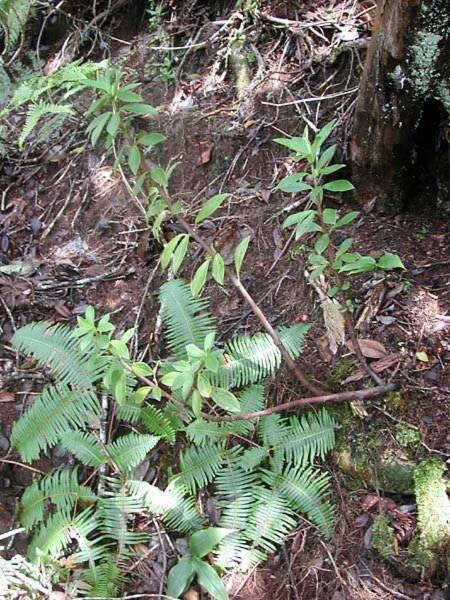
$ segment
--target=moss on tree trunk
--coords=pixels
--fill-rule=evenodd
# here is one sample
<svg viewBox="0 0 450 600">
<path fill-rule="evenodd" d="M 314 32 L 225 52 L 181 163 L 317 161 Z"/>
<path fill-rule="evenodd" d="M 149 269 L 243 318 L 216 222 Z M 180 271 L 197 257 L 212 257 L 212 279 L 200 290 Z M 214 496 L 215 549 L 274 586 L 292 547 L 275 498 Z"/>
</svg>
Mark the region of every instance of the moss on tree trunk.
<svg viewBox="0 0 450 600">
<path fill-rule="evenodd" d="M 450 0 L 378 0 L 377 17 L 358 96 L 352 144 L 353 178 L 361 201 L 366 202 L 373 199 L 393 210 L 413 205 L 423 208 L 445 204 L 449 201 L 450 179 L 449 121 L 450 113 L 450 45 L 449 40 Z"/>
</svg>

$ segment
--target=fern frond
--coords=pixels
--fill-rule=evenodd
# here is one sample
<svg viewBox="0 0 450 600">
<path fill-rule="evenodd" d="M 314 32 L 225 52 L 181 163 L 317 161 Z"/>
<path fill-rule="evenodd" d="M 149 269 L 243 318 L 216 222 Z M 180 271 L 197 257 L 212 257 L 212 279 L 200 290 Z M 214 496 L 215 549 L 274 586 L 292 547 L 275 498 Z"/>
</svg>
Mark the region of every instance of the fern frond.
<svg viewBox="0 0 450 600">
<path fill-rule="evenodd" d="M 6 46 L 10 48 L 16 44 L 27 21 L 33 0 L 0 0 L 0 25 L 3 29 L 6 42 Z"/>
<path fill-rule="evenodd" d="M 207 334 L 215 331 L 215 319 L 206 311 L 208 304 L 206 300 L 192 297 L 189 285 L 179 279 L 174 279 L 164 284 L 160 291 L 160 298 L 163 322 L 166 329 L 168 345 L 171 351 L 178 356 L 185 356 L 185 346 L 192 344 L 202 347 Z"/>
<path fill-rule="evenodd" d="M 106 449 L 107 453 L 119 470 L 127 474 L 142 461 L 150 450 L 156 445 L 160 438 L 156 436 L 132 433 L 120 437 L 114 442 L 107 444 Z"/>
<path fill-rule="evenodd" d="M 60 105 L 43 102 L 39 102 L 39 103 L 31 105 L 28 110 L 24 126 L 18 140 L 19 149 L 22 149 L 27 138 L 35 128 L 42 118 L 49 115 L 73 115 L 74 113 L 73 109 L 66 105 Z"/>
<path fill-rule="evenodd" d="M 80 550 L 77 554 L 73 555 L 73 559 L 80 563 L 88 561 L 93 565 L 105 552 L 105 547 L 99 544 L 100 540 L 97 536 L 94 542 L 89 541 L 88 537 L 93 531 L 98 530 L 99 524 L 91 509 L 87 509 L 74 518 L 71 511 L 59 511 L 54 513 L 37 531 L 32 540 L 29 550 L 30 560 L 37 558 L 37 550 L 55 560 L 60 557 L 73 541 L 77 542 Z"/>
<path fill-rule="evenodd" d="M 101 523 L 100 529 L 106 537 L 115 540 L 118 545 L 118 555 L 124 554 L 125 546 L 144 542 L 148 536 L 146 533 L 134 532 L 128 529 L 128 522 L 132 516 L 143 511 L 143 504 L 134 496 L 130 496 L 127 489 L 118 482 L 117 482 L 115 491 L 109 492 L 105 492 L 105 497 L 99 499 L 97 515 Z"/>
<path fill-rule="evenodd" d="M 263 470 L 261 474 L 262 480 L 271 487 L 276 487 L 287 500 L 292 508 L 307 515 L 309 519 L 319 527 L 328 538 L 332 534 L 334 510 L 331 504 L 325 501 L 330 495 L 330 480 L 329 476 L 309 468 L 304 469 L 299 465 L 293 465 L 286 468 L 281 474 Z"/>
<path fill-rule="evenodd" d="M 225 344 L 224 356 L 225 364 L 220 368 L 215 382 L 222 387 L 241 387 L 260 381 L 269 375 L 273 376 L 281 364 L 281 354 L 271 337 L 266 333 L 259 333 L 252 337 L 237 336 Z M 310 326 L 306 324 L 296 324 L 290 327 L 281 327 L 278 332 L 280 338 L 292 358 L 297 358 L 302 350 L 304 337 Z"/>
<path fill-rule="evenodd" d="M 326 453 L 334 447 L 335 441 L 335 437 L 334 432 L 337 425 L 335 421 L 324 408 L 316 414 L 309 413 L 301 418 L 301 420 L 294 416 L 290 418 L 288 433 L 275 446 L 283 449 L 287 460 L 293 463 L 302 465 L 311 464 L 316 457 L 325 458 Z"/>
<path fill-rule="evenodd" d="M 193 446 L 189 448 L 180 455 L 180 473 L 175 476 L 175 480 L 185 486 L 189 492 L 194 493 L 197 488 L 202 488 L 212 482 L 214 478 L 219 471 L 223 463 L 224 457 L 227 452 L 224 448 L 224 444 L 220 443 L 202 447 L 197 447 Z"/>
<path fill-rule="evenodd" d="M 49 366 L 60 383 L 70 383 L 83 388 L 89 388 L 99 375 L 97 367 L 92 357 L 92 353 L 89 348 L 84 352 L 80 352 L 78 340 L 73 336 L 70 328 L 63 324 L 53 325 L 45 321 L 27 324 L 16 331 L 11 341 L 13 347 L 28 355 L 32 355 L 42 368 Z"/>
<path fill-rule="evenodd" d="M 334 431 L 337 426 L 335 420 L 323 408 L 318 414 L 309 413 L 300 419 L 294 416 L 288 420 L 274 414 L 261 419 L 260 433 L 263 443 L 258 450 L 252 448 L 245 452 L 244 459 L 248 469 L 254 467 L 262 461 L 262 450 L 266 451 L 268 457 L 270 456 L 275 470 L 280 471 L 284 460 L 302 466 L 313 463 L 315 457 L 325 458 L 326 453 L 334 447 L 335 439 Z"/>
<path fill-rule="evenodd" d="M 37 523 L 43 520 L 44 514 L 45 503 L 50 501 L 60 511 L 67 512 L 78 502 L 85 504 L 92 504 L 97 500 L 97 496 L 89 487 L 79 484 L 77 478 L 77 469 L 57 469 L 44 477 L 38 482 L 34 482 L 26 488 L 22 496 L 21 501 L 22 510 L 21 517 L 21 524 L 28 530 Z"/>
<path fill-rule="evenodd" d="M 171 445 L 175 442 L 176 430 L 167 414 L 151 405 L 147 405 L 141 412 L 141 420 L 142 422 L 150 433 L 161 437 L 165 437 Z"/>
<path fill-rule="evenodd" d="M 89 425 L 95 417 L 99 418 L 100 408 L 96 395 L 90 391 L 74 391 L 65 385 L 56 385 L 45 389 L 33 404 L 13 426 L 11 437 L 11 443 L 20 453 L 23 460 L 29 462 L 37 458 L 41 452 L 56 445 L 64 435 L 73 429 Z"/>
<path fill-rule="evenodd" d="M 256 473 L 248 473 L 242 467 L 242 446 L 235 446 L 227 451 L 223 456 L 222 462 L 222 466 L 214 481 L 215 489 L 219 495 L 224 496 L 229 500 L 234 499 L 250 491 L 256 481 L 257 477 Z"/>
<path fill-rule="evenodd" d="M 253 490 L 253 495 L 256 500 L 255 505 L 250 515 L 245 532 L 248 539 L 253 540 L 253 546 L 261 549 L 266 552 L 274 552 L 277 546 L 284 542 L 285 537 L 296 524 L 292 511 L 285 500 L 276 488 L 269 490 L 262 487 L 258 487 Z"/>
<path fill-rule="evenodd" d="M 88 432 L 76 431 L 69 431 L 62 437 L 60 444 L 62 448 L 75 456 L 83 465 L 97 468 L 108 461 L 108 456 L 95 436 Z"/>
<path fill-rule="evenodd" d="M 185 429 L 186 434 L 189 440 L 190 440 L 197 446 L 211 445 L 211 443 L 216 443 L 221 438 L 226 437 L 226 432 L 221 432 L 218 422 L 209 421 L 199 418 L 191 422 Z"/>
<path fill-rule="evenodd" d="M 127 489 L 152 513 L 161 517 L 168 527 L 183 532 L 187 532 L 201 528 L 204 524 L 204 518 L 199 511 L 193 498 L 189 496 L 186 497 L 187 492 L 184 486 L 171 482 L 164 491 L 155 486 L 143 481 L 130 480 L 126 482 Z"/>
<path fill-rule="evenodd" d="M 96 564 L 93 568 L 88 569 L 83 572 L 83 582 L 88 585 L 88 589 L 84 590 L 80 590 L 79 594 L 94 597 L 115 598 L 118 594 L 118 586 L 123 579 L 119 568 L 116 563 L 113 555 L 107 556 L 100 564 Z"/>
</svg>

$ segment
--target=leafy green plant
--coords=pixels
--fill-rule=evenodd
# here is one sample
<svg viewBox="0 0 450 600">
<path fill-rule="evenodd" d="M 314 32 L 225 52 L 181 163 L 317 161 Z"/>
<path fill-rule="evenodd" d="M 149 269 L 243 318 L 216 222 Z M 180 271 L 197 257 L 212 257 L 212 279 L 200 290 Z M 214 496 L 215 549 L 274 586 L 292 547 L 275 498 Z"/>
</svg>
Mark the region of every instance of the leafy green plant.
<svg viewBox="0 0 450 600">
<path fill-rule="evenodd" d="M 320 130 L 311 142 L 309 138 L 309 130 L 306 125 L 302 137 L 290 138 L 279 138 L 274 141 L 291 150 L 294 163 L 301 163 L 306 169 L 284 177 L 276 187 L 284 192 L 296 194 L 306 192 L 305 201 L 309 201 L 313 207 L 290 215 L 283 223 L 283 228 L 295 226 L 295 239 L 298 240 L 308 234 L 312 234 L 310 243 L 314 248 L 308 259 L 312 269 L 310 278 L 315 279 L 326 271 L 335 285 L 331 286 L 328 293 L 330 297 L 349 288 L 348 281 L 339 282 L 341 276 L 345 277 L 373 271 L 377 269 L 384 271 L 404 267 L 398 255 L 386 252 L 377 260 L 371 256 L 363 256 L 358 252 L 350 252 L 353 241 L 350 237 L 339 243 L 334 243 L 333 239 L 339 230 L 351 224 L 359 215 L 359 211 L 351 211 L 341 216 L 338 210 L 323 207 L 325 193 L 343 193 L 354 189 L 349 180 L 341 179 L 325 182 L 324 178 L 344 168 L 344 164 L 331 164 L 337 145 L 331 145 L 322 152 L 322 147 L 332 131 L 336 121 L 331 121 Z"/>
<path fill-rule="evenodd" d="M 295 527 L 295 512 L 302 511 L 328 536 L 332 528 L 333 510 L 327 499 L 329 492 L 328 477 L 312 467 L 317 457 L 323 458 L 333 446 L 335 422 L 324 410 L 316 415 L 287 419 L 272 414 L 259 419 L 247 415 L 264 408 L 264 387 L 258 383 L 239 391 L 244 381 L 260 381 L 277 370 L 280 358 L 277 348 L 261 338 L 237 338 L 221 350 L 215 346 L 215 321 L 207 312 L 207 302 L 193 297 L 187 284 L 175 279 L 162 287 L 161 298 L 168 350 L 175 355 L 152 365 L 131 360 L 127 345 L 134 331 L 130 330 L 117 337 L 107 314 L 98 320 L 90 306 L 75 329 L 43 322 L 26 325 L 16 332 L 11 343 L 50 371 L 56 381 L 46 388 L 14 426 L 10 443 L 28 463 L 57 445 L 73 456 L 78 466 L 54 470 L 27 486 L 21 499 L 20 517 L 24 529 L 35 532 L 29 547 L 29 560 L 40 563 L 57 560 L 70 553 L 66 569 L 68 576 L 74 567 L 81 566 L 86 584 L 80 594 L 117 596 L 121 583 L 120 558 L 129 554 L 135 544 L 145 541 L 147 533 L 133 529 L 137 514 L 145 513 L 160 517 L 169 528 L 190 534 L 190 552 L 169 575 L 169 593 L 180 594 L 196 575 L 199 584 L 216 598 L 227 598 L 219 573 L 231 568 L 246 570 L 275 550 Z M 136 467 L 162 438 L 174 444 L 177 433 L 184 436 L 188 445 L 179 457 L 179 466 L 164 490 L 132 477 Z M 197 493 L 206 488 L 213 491 L 222 510 L 218 528 L 208 528 L 196 502 Z M 116 418 L 133 426 L 133 431 L 110 438 L 105 431 L 105 398 L 115 405 Z M 298 355 L 305 330 L 294 327 L 289 330 L 293 356 Z M 214 549 L 217 568 L 201 559 Z"/>
<path fill-rule="evenodd" d="M 0 29 L 3 39 L 5 48 L 8 49 L 12 48 L 18 41 L 27 22 L 33 2 L 32 0 L 0 0 Z"/>
</svg>

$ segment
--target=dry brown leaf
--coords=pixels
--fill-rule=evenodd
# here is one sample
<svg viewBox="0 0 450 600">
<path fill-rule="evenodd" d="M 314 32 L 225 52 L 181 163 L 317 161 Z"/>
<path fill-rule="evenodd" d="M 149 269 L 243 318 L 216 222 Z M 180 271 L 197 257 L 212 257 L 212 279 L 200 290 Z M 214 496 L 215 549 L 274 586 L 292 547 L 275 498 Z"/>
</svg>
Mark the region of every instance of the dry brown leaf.
<svg viewBox="0 0 450 600">
<path fill-rule="evenodd" d="M 198 591 L 193 588 L 190 588 L 183 596 L 183 600 L 199 600 L 199 595 Z"/>
<path fill-rule="evenodd" d="M 199 165 L 203 165 L 209 163 L 211 159 L 213 145 L 211 144 L 207 145 L 203 145 L 198 163 Z"/>
<path fill-rule="evenodd" d="M 370 296 L 366 302 L 363 310 L 354 328 L 363 332 L 367 331 L 369 325 L 372 320 L 377 314 L 381 306 L 385 296 L 386 289 L 384 283 L 380 283 L 371 289 Z"/>
<path fill-rule="evenodd" d="M 371 369 L 376 373 L 380 373 L 394 365 L 399 361 L 399 357 L 396 353 L 392 353 L 376 361 L 371 364 Z M 346 385 L 360 380 L 367 376 L 367 372 L 362 369 L 358 369 L 355 373 L 344 380 L 341 385 Z"/>
<path fill-rule="evenodd" d="M 0 391 L 0 403 L 14 402 L 15 398 L 14 394 L 13 394 L 10 392 L 4 391 Z"/>
<path fill-rule="evenodd" d="M 374 340 L 362 338 L 358 338 L 358 342 L 362 353 L 366 358 L 372 358 L 377 359 L 385 357 L 388 354 L 386 349 L 381 343 Z M 346 341 L 346 345 L 353 353 L 354 351 L 353 344 L 351 340 Z"/>
<path fill-rule="evenodd" d="M 345 343 L 345 324 L 342 307 L 335 298 L 331 299 L 326 295 L 327 284 L 322 274 L 321 276 L 309 282 L 315 289 L 318 294 L 321 301 L 325 325 L 329 342 L 329 349 L 332 354 L 336 354 L 338 347 Z M 306 270 L 307 279 L 309 279 L 309 274 Z"/>
</svg>

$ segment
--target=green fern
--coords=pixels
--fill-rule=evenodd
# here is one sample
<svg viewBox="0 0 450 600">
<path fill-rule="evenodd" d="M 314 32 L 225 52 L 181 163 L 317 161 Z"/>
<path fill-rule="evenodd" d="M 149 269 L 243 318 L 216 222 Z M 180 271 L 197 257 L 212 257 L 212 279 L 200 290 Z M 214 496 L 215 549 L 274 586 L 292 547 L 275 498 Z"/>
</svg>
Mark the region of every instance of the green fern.
<svg viewBox="0 0 450 600">
<path fill-rule="evenodd" d="M 202 488 L 211 483 L 221 468 L 224 458 L 227 452 L 223 443 L 202 447 L 193 446 L 181 454 L 180 459 L 180 465 L 181 469 L 180 473 L 176 476 L 176 480 L 183 485 L 192 493 L 198 488 Z"/>
<path fill-rule="evenodd" d="M 332 534 L 334 515 L 334 510 L 331 504 L 325 500 L 330 495 L 329 476 L 309 468 L 303 468 L 299 465 L 294 465 L 286 468 L 283 473 L 277 474 L 263 469 L 261 477 L 263 481 L 270 486 L 279 489 L 280 493 L 285 497 L 291 508 L 307 515 L 311 521 L 317 525 L 328 538 Z"/>
<path fill-rule="evenodd" d="M 83 572 L 83 581 L 89 588 L 78 592 L 82 595 L 93 597 L 113 598 L 117 596 L 119 592 L 118 585 L 123 581 L 120 570 L 116 563 L 114 556 L 106 556 L 100 563 L 95 565 L 94 568 L 89 568 Z"/>
<path fill-rule="evenodd" d="M 124 473 L 130 473 L 139 463 L 143 461 L 148 452 L 156 445 L 160 438 L 156 436 L 132 433 L 120 437 L 114 442 L 106 445 L 106 452 L 118 469 Z"/>
<path fill-rule="evenodd" d="M 60 384 L 46 388 L 34 403 L 32 407 L 14 424 L 11 435 L 11 443 L 20 453 L 23 461 L 31 461 L 39 457 L 40 452 L 57 445 L 67 433 L 75 429 L 89 426 L 94 419 L 100 417 L 100 407 L 96 395 L 90 391 L 73 391 L 68 386 Z"/>
<path fill-rule="evenodd" d="M 60 444 L 63 449 L 69 452 L 75 457 L 84 465 L 96 468 L 99 467 L 107 462 L 109 458 L 104 448 L 97 438 L 92 434 L 88 432 L 78 431 L 68 431 L 61 440 Z"/>
<path fill-rule="evenodd" d="M 141 421 L 150 433 L 166 438 L 170 444 L 175 444 L 176 430 L 168 412 L 162 411 L 148 404 L 141 412 L 140 417 Z"/>
<path fill-rule="evenodd" d="M 148 536 L 147 534 L 133 531 L 129 529 L 128 524 L 133 515 L 135 515 L 143 511 L 143 505 L 137 498 L 129 495 L 127 488 L 118 482 L 113 482 L 114 491 L 105 492 L 105 495 L 99 500 L 98 504 L 97 517 L 101 523 L 99 528 L 106 538 L 117 541 L 117 551 L 118 555 L 124 555 L 126 552 L 126 546 L 145 542 Z M 111 486 L 111 479 L 109 483 Z"/>
<path fill-rule="evenodd" d="M 43 520 L 44 514 L 45 504 L 50 502 L 60 511 L 69 512 L 72 507 L 78 502 L 82 504 L 87 505 L 94 503 L 97 499 L 96 495 L 89 487 L 78 484 L 77 473 L 77 469 L 58 469 L 47 475 L 38 482 L 34 482 L 24 490 L 21 500 L 21 521 L 22 525 L 25 529 L 30 530 L 35 525 Z"/>
<path fill-rule="evenodd" d="M 73 109 L 66 105 L 60 105 L 43 102 L 41 102 L 32 105 L 28 110 L 25 123 L 18 141 L 19 148 L 22 149 L 27 138 L 32 132 L 43 117 L 50 115 L 73 115 L 74 113 Z"/>
<path fill-rule="evenodd" d="M 59 383 L 76 385 L 85 388 L 90 388 L 99 375 L 98 366 L 93 359 L 92 348 L 87 348 L 84 352 L 80 352 L 78 340 L 73 336 L 70 328 L 62 324 L 54 325 L 44 321 L 27 324 L 16 331 L 11 341 L 13 347 L 28 355 L 32 355 L 41 367 L 49 367 L 57 378 Z"/>
<path fill-rule="evenodd" d="M 164 491 L 155 486 L 143 481 L 130 480 L 126 482 L 127 489 L 153 514 L 161 517 L 164 522 L 171 528 L 183 532 L 189 532 L 193 530 L 200 529 L 204 524 L 204 518 L 199 511 L 192 497 L 188 496 L 186 488 L 178 482 L 172 481 Z"/>
<path fill-rule="evenodd" d="M 0 27 L 3 29 L 5 42 L 6 47 L 10 48 L 16 44 L 28 19 L 33 0 L 0 0 Z"/>
<path fill-rule="evenodd" d="M 192 297 L 189 285 L 178 279 L 169 281 L 162 286 L 160 292 L 160 298 L 163 320 L 166 330 L 168 345 L 171 351 L 178 356 L 185 356 L 185 347 L 191 343 L 203 348 L 205 336 L 214 330 L 215 321 L 211 315 L 206 312 L 208 302 L 204 300 Z"/>
<path fill-rule="evenodd" d="M 215 383 L 224 387 L 240 387 L 255 383 L 270 375 L 274 376 L 281 363 L 281 353 L 274 343 L 272 338 L 266 333 L 260 333 L 250 338 L 241 336 L 232 339 L 225 344 L 224 357 L 225 364 L 219 371 Z M 309 329 L 309 325 L 303 324 L 297 324 L 290 327 L 281 327 L 278 332 L 280 339 L 292 358 L 297 358 L 301 353 L 305 334 Z"/>
</svg>

